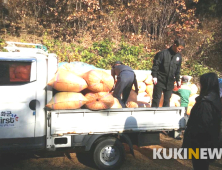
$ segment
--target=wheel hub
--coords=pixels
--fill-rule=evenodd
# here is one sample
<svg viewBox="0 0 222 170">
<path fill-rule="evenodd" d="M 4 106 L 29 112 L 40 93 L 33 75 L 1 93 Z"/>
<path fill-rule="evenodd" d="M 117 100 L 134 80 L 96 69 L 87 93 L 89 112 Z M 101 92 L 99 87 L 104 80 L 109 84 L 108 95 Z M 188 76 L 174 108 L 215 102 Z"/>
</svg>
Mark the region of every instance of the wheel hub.
<svg viewBox="0 0 222 170">
<path fill-rule="evenodd" d="M 118 160 L 120 155 L 119 154 L 118 149 L 117 149 L 113 146 L 107 146 L 103 148 L 100 153 L 100 157 L 102 162 L 107 165 L 111 165 L 115 164 Z"/>
</svg>

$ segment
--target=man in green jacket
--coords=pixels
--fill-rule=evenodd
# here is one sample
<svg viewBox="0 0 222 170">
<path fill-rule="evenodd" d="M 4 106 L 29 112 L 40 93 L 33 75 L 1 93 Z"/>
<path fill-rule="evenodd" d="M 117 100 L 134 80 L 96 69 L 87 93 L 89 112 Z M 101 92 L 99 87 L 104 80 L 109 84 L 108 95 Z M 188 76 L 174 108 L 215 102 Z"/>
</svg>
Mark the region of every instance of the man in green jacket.
<svg viewBox="0 0 222 170">
<path fill-rule="evenodd" d="M 164 98 L 163 107 L 169 107 L 170 99 L 174 85 L 174 83 L 176 80 L 178 88 L 180 85 L 180 72 L 182 60 L 182 57 L 180 53 L 184 48 L 185 44 L 184 40 L 179 38 L 175 40 L 173 45 L 168 49 L 163 50 L 157 53 L 154 58 L 153 62 L 152 73 L 154 86 L 152 103 L 151 107 L 159 107 L 159 104 L 162 93 L 164 94 Z"/>
<path fill-rule="evenodd" d="M 180 98 L 180 105 L 181 107 L 185 107 L 186 111 L 186 113 L 187 113 L 187 109 L 189 102 L 189 98 L 191 94 L 191 90 L 189 86 L 188 87 L 188 82 L 189 78 L 187 76 L 183 76 L 182 79 L 181 84 L 182 84 L 180 88 L 176 91 L 174 91 L 172 92 L 180 96 L 181 100 Z M 186 114 L 186 115 L 188 118 L 189 116 Z"/>
</svg>

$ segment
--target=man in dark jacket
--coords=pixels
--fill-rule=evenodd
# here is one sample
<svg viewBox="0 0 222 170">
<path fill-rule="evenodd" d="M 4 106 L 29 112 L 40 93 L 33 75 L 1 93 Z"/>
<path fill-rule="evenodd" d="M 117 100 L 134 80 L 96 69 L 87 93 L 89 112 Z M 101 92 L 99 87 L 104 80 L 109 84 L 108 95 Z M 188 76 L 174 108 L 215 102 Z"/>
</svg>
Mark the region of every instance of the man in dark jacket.
<svg viewBox="0 0 222 170">
<path fill-rule="evenodd" d="M 164 97 L 163 107 L 169 107 L 170 99 L 174 85 L 175 80 L 177 82 L 177 86 L 180 86 L 180 73 L 182 58 L 180 53 L 182 49 L 184 49 L 185 45 L 184 41 L 181 39 L 176 39 L 173 45 L 168 49 L 163 50 L 157 53 L 154 58 L 153 63 L 152 72 L 154 87 L 153 92 L 152 107 L 159 107 L 159 102 L 163 91 Z"/>
<path fill-rule="evenodd" d="M 138 94 L 138 87 L 135 73 L 134 72 L 130 67 L 123 64 L 122 62 L 118 61 L 116 62 L 115 62 L 111 71 L 111 74 L 113 77 L 115 81 L 115 74 L 117 77 L 117 82 L 115 86 L 113 96 L 117 98 L 119 101 L 122 107 L 124 108 L 126 107 L 126 103 L 133 85 L 134 83 L 136 93 Z M 121 99 L 121 95 L 122 93 L 122 97 Z"/>
</svg>

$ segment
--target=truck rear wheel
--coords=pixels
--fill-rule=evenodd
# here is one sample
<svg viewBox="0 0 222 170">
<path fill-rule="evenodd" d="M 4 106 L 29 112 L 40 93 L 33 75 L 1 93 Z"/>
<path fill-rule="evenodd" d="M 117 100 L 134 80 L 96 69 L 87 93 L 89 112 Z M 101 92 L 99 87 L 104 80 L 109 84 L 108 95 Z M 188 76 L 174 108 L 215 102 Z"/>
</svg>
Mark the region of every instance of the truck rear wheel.
<svg viewBox="0 0 222 170">
<path fill-rule="evenodd" d="M 93 154 L 93 158 L 95 163 L 98 168 L 104 170 L 109 169 L 107 170 L 113 169 L 117 169 L 123 162 L 125 158 L 125 152 L 123 144 L 117 139 L 115 138 L 108 138 L 99 142 L 96 146 Z"/>
</svg>

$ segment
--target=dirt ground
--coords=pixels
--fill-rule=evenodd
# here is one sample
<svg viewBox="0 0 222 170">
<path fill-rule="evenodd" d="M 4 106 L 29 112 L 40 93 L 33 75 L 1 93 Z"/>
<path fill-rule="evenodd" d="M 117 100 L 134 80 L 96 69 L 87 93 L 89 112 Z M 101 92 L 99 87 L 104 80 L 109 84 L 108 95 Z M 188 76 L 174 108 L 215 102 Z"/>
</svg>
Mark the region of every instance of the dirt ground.
<svg viewBox="0 0 222 170">
<path fill-rule="evenodd" d="M 37 155 L 17 155 L 13 156 L 11 155 L 6 157 L 4 156 L 0 157 L 0 170 L 95 170 L 96 168 L 92 165 L 90 160 L 86 160 L 83 162 L 77 158 L 75 153 L 71 153 L 71 159 L 67 159 L 69 158 L 63 154 L 44 157 Z M 130 154 L 128 146 L 126 149 L 126 157 L 125 161 L 119 170 L 192 170 L 192 164 L 190 160 L 186 160 L 172 159 L 168 160 L 164 159 L 159 159 L 153 160 L 153 148 L 158 148 L 162 147 L 167 148 L 178 148 L 182 145 L 182 140 L 177 140 L 162 134 L 160 135 L 161 143 L 162 144 L 153 146 L 141 147 L 134 146 L 135 158 Z M 222 160 L 217 160 L 210 165 L 210 170 L 222 170 Z"/>
</svg>

